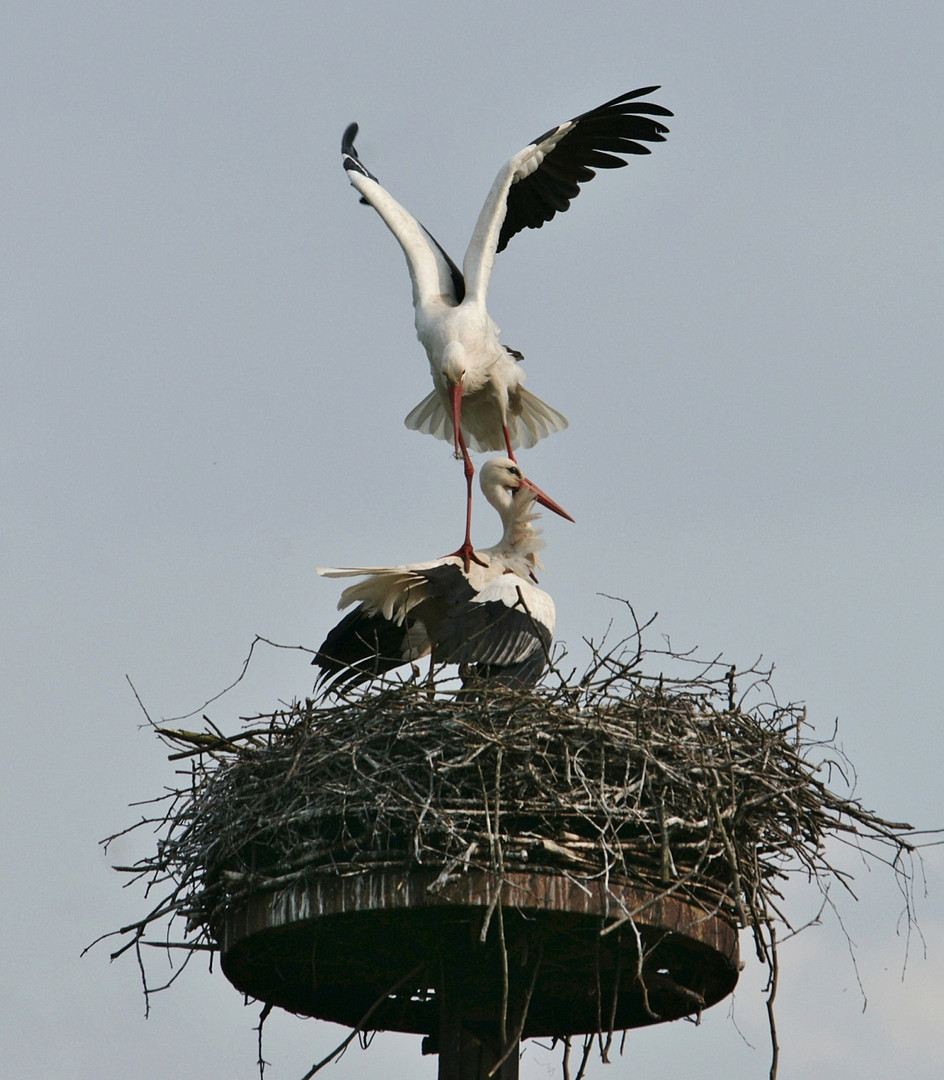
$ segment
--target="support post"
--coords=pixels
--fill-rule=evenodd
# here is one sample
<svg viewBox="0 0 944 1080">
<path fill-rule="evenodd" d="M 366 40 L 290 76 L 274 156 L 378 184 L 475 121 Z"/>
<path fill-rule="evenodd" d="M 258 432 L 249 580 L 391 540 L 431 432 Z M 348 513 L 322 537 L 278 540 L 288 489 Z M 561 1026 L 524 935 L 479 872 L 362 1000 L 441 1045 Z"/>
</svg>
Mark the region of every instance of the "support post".
<svg viewBox="0 0 944 1080">
<path fill-rule="evenodd" d="M 487 1080 L 508 1046 L 502 1044 L 498 1024 L 493 1017 L 487 1018 L 476 1015 L 478 1011 L 463 991 L 462 980 L 458 973 L 443 971 L 437 994 L 439 1005 L 439 1065 L 438 1080 Z M 492 1080 L 518 1080 L 520 1048 L 516 1045 L 493 1075 Z"/>
</svg>

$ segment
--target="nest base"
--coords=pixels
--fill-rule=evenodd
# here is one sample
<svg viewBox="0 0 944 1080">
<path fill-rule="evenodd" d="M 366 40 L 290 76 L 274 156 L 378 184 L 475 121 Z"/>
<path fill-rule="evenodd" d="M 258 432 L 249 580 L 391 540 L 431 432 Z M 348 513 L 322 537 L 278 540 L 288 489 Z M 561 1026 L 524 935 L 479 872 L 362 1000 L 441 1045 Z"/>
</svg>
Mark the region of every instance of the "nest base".
<svg viewBox="0 0 944 1080">
<path fill-rule="evenodd" d="M 507 872 L 499 885 L 493 874 L 471 870 L 444 881 L 433 872 L 376 870 L 350 876 L 318 875 L 291 888 L 252 896 L 240 909 L 228 915 L 218 931 L 224 974 L 240 991 L 293 1012 L 356 1027 L 426 1034 L 428 1050 L 437 1050 L 445 986 L 461 1004 L 465 1028 L 487 1030 L 504 1007 L 512 1031 L 520 1018 L 521 1038 L 619 1030 L 676 1019 L 699 1012 L 732 992 L 738 977 L 737 931 L 729 920 L 695 904 L 626 883 L 578 882 L 561 873 Z"/>
</svg>

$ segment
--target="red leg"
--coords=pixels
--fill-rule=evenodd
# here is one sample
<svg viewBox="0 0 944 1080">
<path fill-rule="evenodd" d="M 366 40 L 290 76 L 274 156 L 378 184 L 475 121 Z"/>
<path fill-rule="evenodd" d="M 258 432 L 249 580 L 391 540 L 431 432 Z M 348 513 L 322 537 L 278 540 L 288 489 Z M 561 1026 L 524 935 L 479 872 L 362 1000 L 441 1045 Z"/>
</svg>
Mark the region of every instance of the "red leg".
<svg viewBox="0 0 944 1080">
<path fill-rule="evenodd" d="M 480 565 L 488 565 L 475 555 L 470 536 L 472 504 L 472 482 L 475 471 L 461 429 L 461 412 L 462 386 L 460 382 L 452 387 L 451 392 L 453 415 L 455 457 L 463 459 L 467 490 L 467 504 L 465 538 L 459 549 L 452 554 L 462 558 L 464 570 L 468 574 L 470 562 L 474 561 Z"/>
<path fill-rule="evenodd" d="M 464 474 L 466 479 L 467 493 L 466 524 L 464 541 L 458 550 L 451 554 L 462 558 L 464 570 L 468 574 L 470 563 L 473 561 L 483 566 L 488 565 L 475 554 L 470 538 L 472 506 L 472 482 L 475 471 L 461 432 L 457 426 L 457 435 L 459 448 L 464 464 Z"/>
<path fill-rule="evenodd" d="M 503 433 L 507 448 L 508 456 L 512 461 L 517 461 L 511 443 L 511 439 L 507 425 L 503 424 Z"/>
</svg>

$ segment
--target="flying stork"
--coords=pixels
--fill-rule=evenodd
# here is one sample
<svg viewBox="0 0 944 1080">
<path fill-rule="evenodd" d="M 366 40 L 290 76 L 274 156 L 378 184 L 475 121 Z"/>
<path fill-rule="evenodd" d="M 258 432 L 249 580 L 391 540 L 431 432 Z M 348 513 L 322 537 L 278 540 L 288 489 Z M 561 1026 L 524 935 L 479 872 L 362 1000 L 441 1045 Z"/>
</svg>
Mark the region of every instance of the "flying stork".
<svg viewBox="0 0 944 1080">
<path fill-rule="evenodd" d="M 501 517 L 504 532 L 497 545 L 478 551 L 467 569 L 459 553 L 425 563 L 386 567 L 317 568 L 322 577 L 364 577 L 343 591 L 337 608 L 360 602 L 329 633 L 312 662 L 322 669 L 317 682 L 336 690 L 361 683 L 406 663 L 431 655 L 430 674 L 434 662 L 473 665 L 474 679 L 505 686 L 530 686 L 537 682 L 543 672 L 554 629 L 556 612 L 551 597 L 536 586 L 535 570 L 541 568 L 537 553 L 544 546 L 534 525 L 537 503 L 572 521 L 572 517 L 525 476 L 512 458 L 491 458 L 481 469 L 480 484 L 484 495 Z"/>
<path fill-rule="evenodd" d="M 568 207 L 584 183 L 595 177 L 595 169 L 620 168 L 628 163 L 620 155 L 651 153 L 643 143 L 664 141 L 667 126 L 652 117 L 669 117 L 673 113 L 659 105 L 639 99 L 660 88 L 655 85 L 627 92 L 544 133 L 511 158 L 499 171 L 481 211 L 460 270 L 432 234 L 383 188 L 360 160 L 354 145 L 359 125 L 351 123 L 342 138 L 342 164 L 363 202 L 374 208 L 402 246 L 412 281 L 416 333 L 428 356 L 434 388 L 404 419 L 407 427 L 453 442 L 456 457 L 462 457 L 467 486 L 466 533 L 458 552 L 467 568 L 473 555 L 470 531 L 473 468 L 468 447 L 481 452 L 505 450 L 514 462 L 514 447 L 531 447 L 544 436 L 567 427 L 565 416 L 523 388 L 522 354 L 503 345 L 486 309 L 487 286 L 495 257 L 522 228 L 538 228 Z"/>
</svg>

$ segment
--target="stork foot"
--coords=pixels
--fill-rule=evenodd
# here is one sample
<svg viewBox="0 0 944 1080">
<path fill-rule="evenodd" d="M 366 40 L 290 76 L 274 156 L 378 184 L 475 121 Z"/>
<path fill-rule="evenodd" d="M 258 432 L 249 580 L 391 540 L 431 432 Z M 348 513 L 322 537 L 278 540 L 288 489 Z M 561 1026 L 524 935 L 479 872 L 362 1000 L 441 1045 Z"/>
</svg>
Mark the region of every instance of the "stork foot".
<svg viewBox="0 0 944 1080">
<path fill-rule="evenodd" d="M 474 562 L 479 565 L 485 567 L 489 565 L 486 561 L 477 556 L 470 541 L 465 541 L 457 550 L 446 557 L 457 557 L 462 559 L 464 572 L 468 574 L 471 562 Z"/>
</svg>

